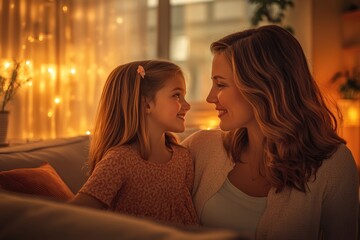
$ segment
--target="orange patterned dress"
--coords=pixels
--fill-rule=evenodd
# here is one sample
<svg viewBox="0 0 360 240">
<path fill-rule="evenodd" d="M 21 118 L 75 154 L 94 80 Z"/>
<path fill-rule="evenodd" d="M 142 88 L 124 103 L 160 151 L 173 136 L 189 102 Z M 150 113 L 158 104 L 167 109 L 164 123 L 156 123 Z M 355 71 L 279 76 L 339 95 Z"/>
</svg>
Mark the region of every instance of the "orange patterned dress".
<svg viewBox="0 0 360 240">
<path fill-rule="evenodd" d="M 192 200 L 191 194 L 193 185 L 194 175 L 193 163 L 190 155 L 187 149 L 179 146 L 172 146 L 173 151 L 172 158 L 165 163 L 156 163 L 143 160 L 138 152 L 129 145 L 123 145 L 110 150 L 96 166 L 92 174 L 79 192 L 92 196 L 107 205 L 108 209 L 114 211 L 139 217 L 143 217 L 164 222 L 186 225 L 198 225 L 198 218 Z"/>
</svg>

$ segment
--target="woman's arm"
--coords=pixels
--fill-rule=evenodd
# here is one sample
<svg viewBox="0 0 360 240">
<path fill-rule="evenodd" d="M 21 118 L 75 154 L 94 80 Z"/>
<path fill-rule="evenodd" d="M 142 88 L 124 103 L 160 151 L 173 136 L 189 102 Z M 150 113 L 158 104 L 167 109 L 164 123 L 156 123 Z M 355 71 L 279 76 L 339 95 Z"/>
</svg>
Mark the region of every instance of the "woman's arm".
<svg viewBox="0 0 360 240">
<path fill-rule="evenodd" d="M 328 182 L 329 184 L 323 202 L 321 219 L 324 239 L 356 239 L 358 225 L 359 195 L 359 178 L 354 159 L 350 151 L 344 146 L 339 147 L 340 152 L 335 155 L 334 163 L 329 169 Z"/>
</svg>

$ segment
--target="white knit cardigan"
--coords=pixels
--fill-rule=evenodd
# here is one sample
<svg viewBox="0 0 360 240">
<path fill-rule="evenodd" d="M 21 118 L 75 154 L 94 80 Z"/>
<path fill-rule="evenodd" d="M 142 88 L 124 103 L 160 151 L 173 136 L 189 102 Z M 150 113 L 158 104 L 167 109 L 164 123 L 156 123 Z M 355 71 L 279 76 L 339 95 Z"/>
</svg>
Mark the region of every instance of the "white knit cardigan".
<svg viewBox="0 0 360 240">
<path fill-rule="evenodd" d="M 276 240 L 289 239 L 309 240 L 314 239 L 356 239 L 358 224 L 358 211 L 359 201 L 358 197 L 359 185 L 358 175 L 354 159 L 349 149 L 344 145 L 340 145 L 337 151 L 328 159 L 323 162 L 316 175 L 316 180 L 308 183 L 309 191 L 304 193 L 294 189 L 287 188 L 280 193 L 275 193 L 275 189 L 271 188 L 267 197 L 267 205 L 264 213 L 257 227 L 256 239 L 272 239 Z M 190 151 L 194 159 L 195 167 L 195 176 L 193 196 L 194 202 L 198 215 L 201 216 L 204 205 L 222 186 L 234 164 L 225 151 L 223 146 L 221 130 L 197 131 L 182 142 Z"/>
</svg>

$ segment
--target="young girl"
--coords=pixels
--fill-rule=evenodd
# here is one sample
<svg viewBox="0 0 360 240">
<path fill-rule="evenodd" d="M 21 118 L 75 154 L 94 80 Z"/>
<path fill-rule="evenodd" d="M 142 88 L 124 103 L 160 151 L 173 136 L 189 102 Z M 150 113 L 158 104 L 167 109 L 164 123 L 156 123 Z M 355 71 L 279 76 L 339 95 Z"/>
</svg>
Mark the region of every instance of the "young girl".
<svg viewBox="0 0 360 240">
<path fill-rule="evenodd" d="M 110 210 L 139 217 L 143 217 L 166 222 L 187 225 L 197 225 L 198 221 L 191 197 L 194 175 L 192 161 L 188 151 L 177 143 L 176 138 L 168 132 L 183 132 L 185 128 L 184 123 L 185 115 L 191 106 L 185 101 L 186 88 L 183 73 L 177 65 L 166 61 L 149 60 L 133 62 L 119 66 L 111 72 L 105 84 L 99 105 L 93 136 L 90 147 L 89 161 L 90 177 L 71 202 L 75 204 Z"/>
</svg>

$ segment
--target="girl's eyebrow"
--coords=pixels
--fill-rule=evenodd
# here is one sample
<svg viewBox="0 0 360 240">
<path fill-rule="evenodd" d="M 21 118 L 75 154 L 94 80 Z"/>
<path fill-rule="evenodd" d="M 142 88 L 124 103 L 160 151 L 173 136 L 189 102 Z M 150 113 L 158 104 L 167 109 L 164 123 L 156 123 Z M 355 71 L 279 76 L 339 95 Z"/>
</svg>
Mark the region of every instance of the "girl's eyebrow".
<svg viewBox="0 0 360 240">
<path fill-rule="evenodd" d="M 173 89 L 172 92 L 174 91 L 178 91 L 185 92 L 185 90 L 184 89 L 180 87 L 177 87 Z"/>
</svg>

